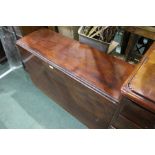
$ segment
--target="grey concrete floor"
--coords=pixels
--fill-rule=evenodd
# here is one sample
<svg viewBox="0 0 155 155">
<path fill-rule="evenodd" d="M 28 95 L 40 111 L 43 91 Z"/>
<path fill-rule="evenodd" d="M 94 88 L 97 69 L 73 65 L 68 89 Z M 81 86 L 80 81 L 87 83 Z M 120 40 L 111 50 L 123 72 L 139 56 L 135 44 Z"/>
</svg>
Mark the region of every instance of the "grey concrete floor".
<svg viewBox="0 0 155 155">
<path fill-rule="evenodd" d="M 85 125 L 80 122 L 70 114 L 41 92 L 32 82 L 29 76 L 23 69 L 23 67 L 12 72 L 0 80 L 0 128 L 34 128 L 62 128 L 60 129 L 67 128 L 75 128 L 80 129 L 87 128 Z M 4 65 L 0 65 L 0 70 L 4 69 Z"/>
</svg>

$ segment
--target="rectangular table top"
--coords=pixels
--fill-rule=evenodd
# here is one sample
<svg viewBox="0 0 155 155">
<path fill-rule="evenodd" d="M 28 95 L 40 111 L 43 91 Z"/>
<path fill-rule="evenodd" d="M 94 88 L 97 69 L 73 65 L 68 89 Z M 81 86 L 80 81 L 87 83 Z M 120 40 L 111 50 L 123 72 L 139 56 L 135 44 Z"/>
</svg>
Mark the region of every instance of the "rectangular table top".
<svg viewBox="0 0 155 155">
<path fill-rule="evenodd" d="M 108 55 L 94 48 L 90 47 L 75 40 L 68 38 L 48 29 L 41 29 L 34 32 L 24 37 L 17 41 L 17 45 L 30 52 L 51 65 L 62 71 L 66 74 L 75 79 L 81 82 L 97 92 L 108 97 L 109 98 L 115 101 L 119 101 L 121 94 L 121 87 L 124 82 L 133 70 L 133 66 L 125 62 L 114 57 Z"/>
</svg>

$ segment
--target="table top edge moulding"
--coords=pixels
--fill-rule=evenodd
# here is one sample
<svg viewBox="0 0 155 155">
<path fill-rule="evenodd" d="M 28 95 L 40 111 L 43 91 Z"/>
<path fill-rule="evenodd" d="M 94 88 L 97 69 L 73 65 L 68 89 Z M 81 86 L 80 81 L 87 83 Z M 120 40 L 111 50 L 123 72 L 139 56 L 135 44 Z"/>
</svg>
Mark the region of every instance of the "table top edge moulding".
<svg viewBox="0 0 155 155">
<path fill-rule="evenodd" d="M 40 29 L 40 30 L 33 32 L 17 41 L 17 46 L 22 48 L 29 52 L 56 68 L 60 70 L 72 78 L 80 82 L 91 89 L 92 89 L 97 93 L 111 100 L 115 103 L 115 102 L 119 102 L 121 95 L 121 87 L 126 79 L 130 75 L 133 70 L 134 66 L 127 63 L 123 61 L 108 55 L 89 46 L 61 35 L 51 30 L 47 29 Z"/>
</svg>

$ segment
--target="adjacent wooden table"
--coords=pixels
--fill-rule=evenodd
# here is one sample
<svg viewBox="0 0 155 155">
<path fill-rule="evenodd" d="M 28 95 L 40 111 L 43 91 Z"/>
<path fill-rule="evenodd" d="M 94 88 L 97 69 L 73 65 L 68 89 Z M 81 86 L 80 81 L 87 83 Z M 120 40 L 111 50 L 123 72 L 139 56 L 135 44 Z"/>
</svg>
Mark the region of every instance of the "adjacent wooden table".
<svg viewBox="0 0 155 155">
<path fill-rule="evenodd" d="M 122 90 L 123 97 L 117 110 L 117 114 L 113 117 L 113 121 L 111 123 L 111 127 L 118 128 L 155 128 L 155 43 L 153 43 L 153 44 L 144 56 L 141 62 L 137 65 L 135 69 L 123 85 Z"/>
<path fill-rule="evenodd" d="M 138 65 L 137 66 L 135 70 L 130 76 L 122 88 L 122 90 L 123 94 L 130 98 L 130 99 L 151 111 L 155 112 L 155 43 L 153 43 L 153 44 L 149 50 L 148 50 L 140 64 Z"/>
</svg>

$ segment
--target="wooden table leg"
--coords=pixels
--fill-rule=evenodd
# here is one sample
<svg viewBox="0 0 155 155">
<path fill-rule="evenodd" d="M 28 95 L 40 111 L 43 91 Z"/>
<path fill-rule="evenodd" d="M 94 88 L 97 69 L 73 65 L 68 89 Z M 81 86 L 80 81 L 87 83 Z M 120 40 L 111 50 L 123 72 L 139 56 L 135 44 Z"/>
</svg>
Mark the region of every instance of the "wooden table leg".
<svg viewBox="0 0 155 155">
<path fill-rule="evenodd" d="M 126 62 L 128 60 L 131 53 L 134 49 L 135 46 L 138 40 L 139 36 L 135 34 L 132 34 L 131 32 L 129 39 L 125 52 Z"/>
<path fill-rule="evenodd" d="M 130 35 L 130 32 L 124 31 L 121 43 L 121 54 L 124 55 L 125 54 L 125 50 L 126 50 L 129 39 Z"/>
</svg>

